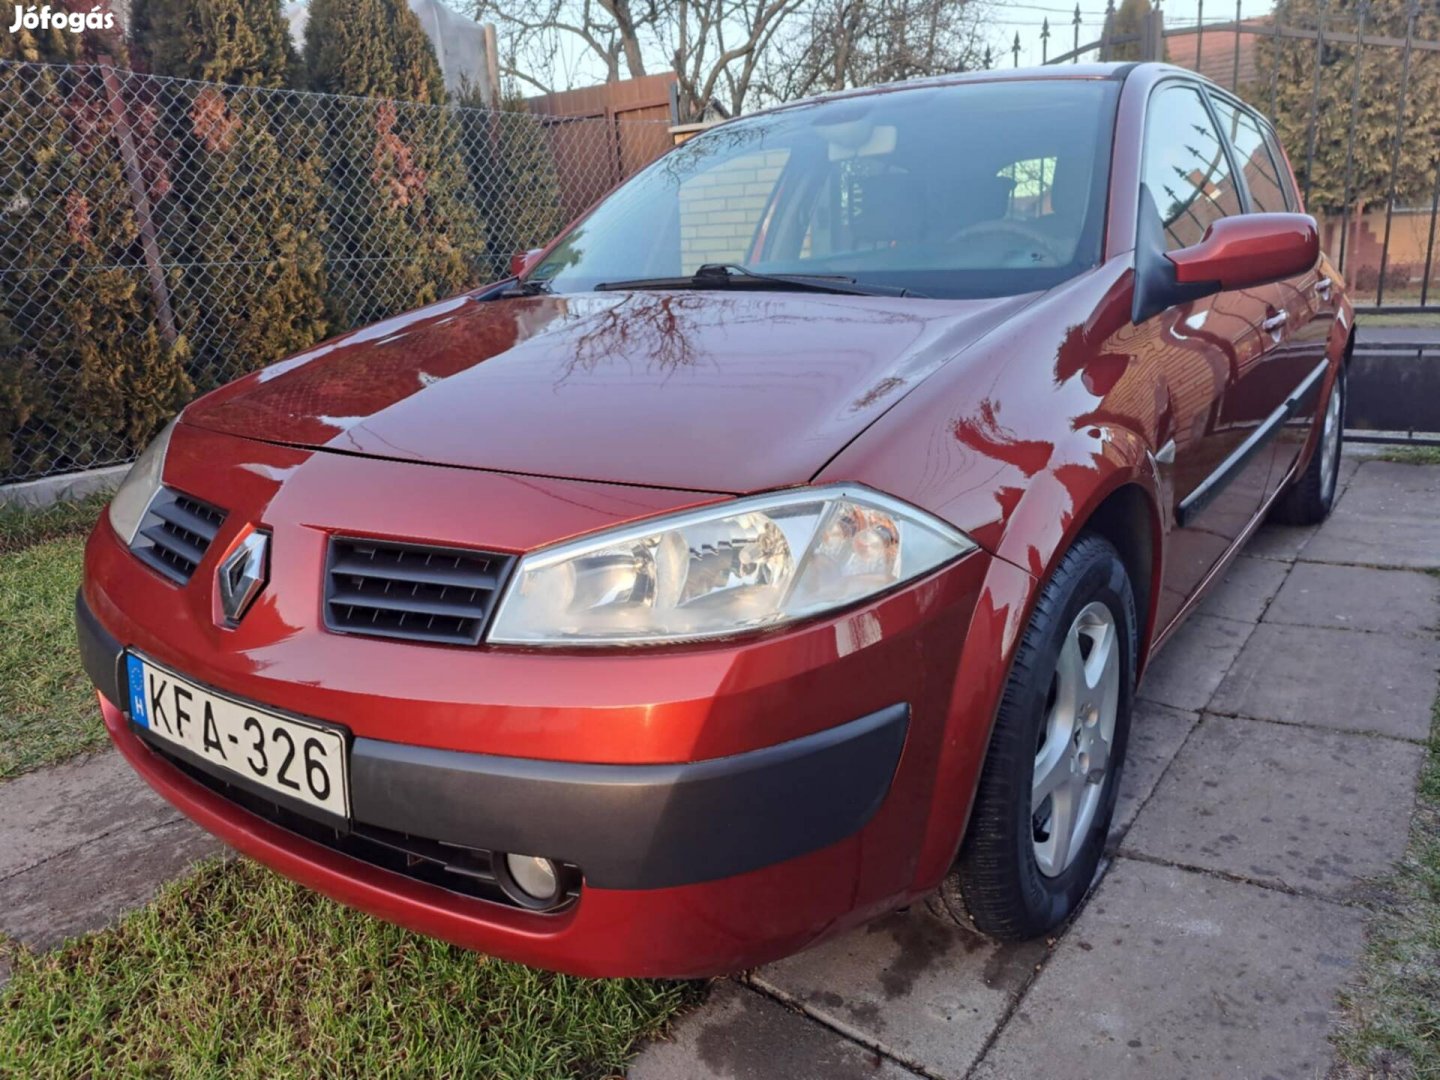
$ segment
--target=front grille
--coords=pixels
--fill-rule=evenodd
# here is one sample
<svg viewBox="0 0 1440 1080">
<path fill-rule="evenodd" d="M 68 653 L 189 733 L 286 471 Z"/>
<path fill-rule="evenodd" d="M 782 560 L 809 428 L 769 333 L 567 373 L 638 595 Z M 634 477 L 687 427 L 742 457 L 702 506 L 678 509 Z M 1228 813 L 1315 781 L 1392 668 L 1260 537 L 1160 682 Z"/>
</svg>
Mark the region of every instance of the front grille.
<svg viewBox="0 0 1440 1080">
<path fill-rule="evenodd" d="M 325 598 L 326 627 L 341 632 L 445 643 L 473 645 L 479 642 L 512 562 L 513 557 L 465 549 L 431 547 L 333 536 L 330 543 Z"/>
<path fill-rule="evenodd" d="M 305 839 L 368 864 L 469 897 L 521 909 L 501 888 L 494 871 L 492 852 L 482 849 L 451 845 L 371 825 L 353 823 L 347 833 L 294 812 L 199 769 L 146 740 L 153 751 L 201 785 L 231 801 L 243 809 Z M 566 885 L 562 898 L 538 914 L 554 914 L 569 908 L 580 894 L 580 870 L 569 864 L 560 864 Z"/>
<path fill-rule="evenodd" d="M 132 552 L 144 562 L 179 584 L 188 582 L 225 520 L 225 512 L 190 496 L 162 487 L 148 507 L 131 547 Z"/>
</svg>

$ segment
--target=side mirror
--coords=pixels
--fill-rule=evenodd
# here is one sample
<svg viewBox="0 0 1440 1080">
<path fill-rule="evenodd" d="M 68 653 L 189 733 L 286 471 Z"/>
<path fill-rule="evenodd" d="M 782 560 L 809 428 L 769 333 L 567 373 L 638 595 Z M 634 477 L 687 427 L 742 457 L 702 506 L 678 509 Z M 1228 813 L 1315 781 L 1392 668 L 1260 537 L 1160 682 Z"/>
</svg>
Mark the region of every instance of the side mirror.
<svg viewBox="0 0 1440 1080">
<path fill-rule="evenodd" d="M 1246 214 L 1220 218 L 1210 224 L 1198 245 L 1167 253 L 1163 220 L 1148 186 L 1141 184 L 1131 319 L 1137 324 L 1173 306 L 1225 290 L 1259 286 L 1305 272 L 1315 265 L 1319 257 L 1318 229 L 1313 218 L 1302 214 L 1278 213 Z"/>
<path fill-rule="evenodd" d="M 1174 265 L 1176 282 L 1183 284 L 1216 283 L 1221 291 L 1262 285 L 1303 273 L 1315 265 L 1320 254 L 1316 221 L 1310 215 L 1286 213 L 1258 213 L 1218 219 L 1210 225 L 1200 243 L 1166 254 Z"/>
<path fill-rule="evenodd" d="M 532 267 L 543 253 L 544 248 L 534 248 L 514 253 L 510 259 L 509 268 L 511 276 L 518 277 L 522 275 Z"/>
</svg>

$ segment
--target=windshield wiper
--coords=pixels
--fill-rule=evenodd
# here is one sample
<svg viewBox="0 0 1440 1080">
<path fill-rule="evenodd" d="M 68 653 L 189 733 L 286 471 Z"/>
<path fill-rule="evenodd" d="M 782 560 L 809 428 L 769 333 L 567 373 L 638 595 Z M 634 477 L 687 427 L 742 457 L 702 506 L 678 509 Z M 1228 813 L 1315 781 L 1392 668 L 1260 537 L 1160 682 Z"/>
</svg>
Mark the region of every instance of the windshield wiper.
<svg viewBox="0 0 1440 1080">
<path fill-rule="evenodd" d="M 736 287 L 752 287 L 851 295 L 922 297 L 924 294 L 905 288 L 859 283 L 852 277 L 840 275 L 799 275 L 762 273 L 734 263 L 705 263 L 689 276 L 645 278 L 604 282 L 595 286 L 596 291 L 662 289 L 720 289 Z"/>
<path fill-rule="evenodd" d="M 482 301 L 545 295 L 551 293 L 552 289 L 548 281 L 537 279 L 520 279 L 516 278 L 480 293 L 474 299 Z"/>
</svg>

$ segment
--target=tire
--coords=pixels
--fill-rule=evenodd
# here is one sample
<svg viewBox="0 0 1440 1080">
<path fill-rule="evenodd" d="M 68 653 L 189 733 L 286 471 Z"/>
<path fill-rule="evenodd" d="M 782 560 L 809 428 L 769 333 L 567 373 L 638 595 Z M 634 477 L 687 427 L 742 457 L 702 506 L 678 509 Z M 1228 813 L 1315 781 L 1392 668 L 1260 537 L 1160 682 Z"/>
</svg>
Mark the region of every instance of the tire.
<svg viewBox="0 0 1440 1080">
<path fill-rule="evenodd" d="M 957 863 L 940 894 L 954 918 L 998 939 L 1026 939 L 1045 934 L 1064 922 L 1077 908 L 1094 879 L 1113 814 L 1127 745 L 1133 700 L 1137 631 L 1134 594 L 1124 564 L 1112 543 L 1097 534 L 1084 533 L 1064 555 L 1043 588 L 1017 651 L 999 709 L 966 834 Z M 1097 754 L 1096 733 L 1102 737 L 1110 707 L 1108 666 L 1111 656 L 1116 667 L 1108 759 L 1098 782 L 1094 778 L 1096 757 L 1085 755 L 1082 746 Z M 1060 777 L 1053 794 L 1032 807 L 1032 788 L 1043 764 L 1048 777 Z M 1060 821 L 1069 814 L 1074 823 L 1067 852 L 1059 851 Z M 1111 642 L 1102 660 L 1099 652 L 1108 617 Z M 1089 686 L 1091 674 L 1097 674 L 1097 687 Z M 1073 762 L 1066 767 L 1055 755 Z"/>
<path fill-rule="evenodd" d="M 1270 513 L 1271 520 L 1280 524 L 1299 525 L 1317 525 L 1327 518 L 1335 502 L 1343 437 L 1347 384 L 1346 369 L 1342 366 L 1338 373 L 1325 407 L 1319 418 L 1320 441 L 1305 469 L 1277 499 Z"/>
</svg>

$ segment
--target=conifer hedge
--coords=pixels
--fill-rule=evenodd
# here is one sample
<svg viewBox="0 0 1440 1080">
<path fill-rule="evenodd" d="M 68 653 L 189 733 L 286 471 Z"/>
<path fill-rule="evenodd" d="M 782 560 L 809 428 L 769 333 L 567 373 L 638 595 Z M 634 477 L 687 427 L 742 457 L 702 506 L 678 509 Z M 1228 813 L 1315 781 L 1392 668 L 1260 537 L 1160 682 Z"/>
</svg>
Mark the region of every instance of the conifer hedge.
<svg viewBox="0 0 1440 1080">
<path fill-rule="evenodd" d="M 0 308 L 0 473 L 27 475 L 113 460 L 113 446 L 142 447 L 191 394 L 184 337 L 164 340 L 144 270 L 136 269 L 137 221 L 120 156 L 110 150 L 114 125 L 99 72 L 92 68 L 21 68 L 0 66 L 0 267 L 7 269 Z M 122 43 L 90 33 L 22 30 L 0 37 L 0 59 L 71 65 L 93 62 L 102 52 L 122 58 Z M 0 0 L 0 17 L 12 24 L 14 3 Z M 151 134 L 142 128 L 132 133 L 143 149 Z M 146 181 L 161 186 L 164 179 L 151 174 Z"/>
<path fill-rule="evenodd" d="M 41 29 L 0 36 L 0 61 L 0 81 L 0 481 L 128 460 L 193 395 L 303 349 L 321 339 L 505 275 L 511 253 L 550 240 L 565 222 L 554 158 L 543 125 L 513 98 L 498 112 L 481 110 L 472 95 L 450 103 L 435 52 L 405 0 L 312 0 L 303 55 L 295 53 L 280 0 L 133 0 L 128 43 L 111 33 Z M 15 0 L 0 0 L 0 18 L 14 24 Z"/>
<path fill-rule="evenodd" d="M 135 0 L 132 33 L 138 60 L 155 74 L 234 86 L 233 92 L 209 86 L 170 98 L 166 112 L 174 186 L 164 206 L 160 232 L 166 244 L 166 261 L 176 267 L 176 314 L 195 346 L 190 370 L 197 389 L 207 389 L 308 347 L 325 336 L 324 175 L 315 125 L 296 115 L 288 99 L 250 91 L 289 87 L 297 67 L 279 0 Z"/>
<path fill-rule="evenodd" d="M 1316 47 L 1314 41 L 1262 35 L 1257 42 L 1258 85 L 1246 89 L 1251 102 L 1270 111 L 1291 163 L 1308 192 L 1310 209 L 1335 213 L 1345 208 L 1348 182 L 1349 207 L 1357 211 L 1387 202 L 1393 184 L 1397 205 L 1425 206 L 1434 190 L 1440 140 L 1440 53 L 1418 49 L 1412 52 L 1398 158 L 1394 156 L 1403 54 L 1401 45 L 1354 45 L 1359 16 L 1356 4 L 1347 0 L 1331 8 L 1328 0 L 1280 0 L 1274 17 L 1284 26 L 1315 28 L 1325 19 L 1326 36 L 1321 79 L 1315 80 Z M 1408 0 L 1367 0 L 1364 33 L 1399 41 L 1405 37 L 1410 9 Z M 1429 2 L 1415 5 L 1415 39 L 1440 40 L 1440 6 Z M 1311 158 L 1312 117 L 1314 124 L 1313 164 L 1308 181 L 1305 173 Z M 1356 122 L 1351 133 L 1352 107 Z"/>
<path fill-rule="evenodd" d="M 480 111 L 480 94 L 469 91 L 459 97 L 468 129 L 465 141 L 465 160 L 478 206 L 487 224 L 486 251 L 489 257 L 487 277 L 498 278 L 507 275 L 512 254 L 550 242 L 567 223 L 554 158 L 547 133 L 518 94 L 505 97 L 498 111 Z"/>
<path fill-rule="evenodd" d="M 321 92 L 378 99 L 365 108 L 347 109 L 322 139 L 331 193 L 328 245 L 332 311 L 340 324 L 354 327 L 443 297 L 479 282 L 479 261 L 485 250 L 484 227 L 461 152 L 456 117 L 447 108 L 443 78 L 430 41 L 404 0 L 312 0 L 306 31 L 305 57 L 310 88 Z"/>
</svg>

